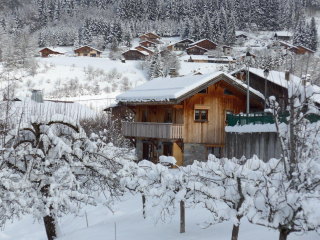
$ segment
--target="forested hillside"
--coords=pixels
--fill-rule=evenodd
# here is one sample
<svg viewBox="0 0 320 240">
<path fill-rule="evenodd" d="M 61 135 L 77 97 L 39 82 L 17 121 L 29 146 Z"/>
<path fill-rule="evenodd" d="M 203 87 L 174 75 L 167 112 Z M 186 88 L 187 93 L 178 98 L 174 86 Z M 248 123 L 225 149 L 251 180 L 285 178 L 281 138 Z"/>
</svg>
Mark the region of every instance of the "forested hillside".
<svg viewBox="0 0 320 240">
<path fill-rule="evenodd" d="M 130 46 L 130 40 L 138 35 L 147 31 L 153 31 L 162 36 L 172 36 L 179 35 L 197 40 L 201 38 L 209 38 L 217 42 L 230 43 L 235 41 L 235 30 L 268 30 L 273 31 L 287 29 L 293 30 L 306 20 L 308 9 L 320 9 L 320 0 L 196 0 L 85 0 L 1 0 L 0 5 L 0 32 L 18 34 L 25 29 L 32 33 L 38 46 L 54 45 L 67 46 L 86 44 L 92 44 L 103 49 L 115 39 L 120 43 Z"/>
</svg>

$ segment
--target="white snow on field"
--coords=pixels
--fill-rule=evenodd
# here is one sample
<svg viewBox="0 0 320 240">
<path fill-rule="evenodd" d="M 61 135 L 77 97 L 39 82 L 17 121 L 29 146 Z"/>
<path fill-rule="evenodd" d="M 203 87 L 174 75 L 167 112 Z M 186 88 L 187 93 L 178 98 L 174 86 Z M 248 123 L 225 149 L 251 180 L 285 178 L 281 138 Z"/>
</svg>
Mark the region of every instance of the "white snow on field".
<svg viewBox="0 0 320 240">
<path fill-rule="evenodd" d="M 154 224 L 153 215 L 154 213 L 149 200 L 147 206 L 147 218 L 143 220 L 142 213 L 142 205 L 141 195 L 126 195 L 124 202 L 116 202 L 115 206 L 117 210 L 114 215 L 105 207 L 100 205 L 96 207 L 91 206 L 87 206 L 82 209 L 81 216 L 75 218 L 72 214 L 61 218 L 59 222 L 60 227 L 64 236 L 57 239 L 62 240 L 115 240 L 115 222 L 117 230 L 117 240 L 162 240 L 166 239 L 171 240 L 204 240 L 208 239 L 231 240 L 232 222 L 226 222 L 204 229 L 200 228 L 197 224 L 201 224 L 210 217 L 210 212 L 200 206 L 186 209 L 186 232 L 182 234 L 179 233 L 179 211 L 175 214 L 172 220 L 165 223 Z M 0 232 L 0 239 L 13 240 L 46 240 L 45 230 L 42 221 L 36 221 L 30 216 L 26 216 L 20 221 L 16 220 L 7 224 L 3 232 Z M 250 224 L 244 217 L 240 224 L 239 240 L 265 240 L 278 239 L 278 232 L 267 228 Z M 311 232 L 305 235 L 301 236 L 293 234 L 289 235 L 288 240 L 314 240 L 320 238 L 315 232 Z M 86 224 L 85 212 L 87 213 L 89 226 L 88 228 Z"/>
</svg>

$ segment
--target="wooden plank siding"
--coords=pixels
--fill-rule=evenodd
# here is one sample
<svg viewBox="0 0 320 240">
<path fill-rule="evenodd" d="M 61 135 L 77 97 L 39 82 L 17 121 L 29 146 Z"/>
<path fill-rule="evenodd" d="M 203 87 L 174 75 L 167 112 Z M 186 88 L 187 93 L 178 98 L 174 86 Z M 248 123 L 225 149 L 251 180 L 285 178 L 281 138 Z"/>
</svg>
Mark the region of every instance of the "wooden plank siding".
<svg viewBox="0 0 320 240">
<path fill-rule="evenodd" d="M 184 101 L 184 121 L 185 131 L 184 143 L 195 143 L 218 144 L 225 144 L 226 111 L 231 111 L 235 113 L 245 112 L 246 106 L 246 96 L 237 92 L 232 86 L 222 82 L 219 82 L 209 87 L 207 94 L 197 94 L 190 98 Z M 208 122 L 194 121 L 194 109 L 196 104 L 208 106 Z M 224 95 L 224 90 L 225 88 L 233 92 L 235 95 Z"/>
</svg>

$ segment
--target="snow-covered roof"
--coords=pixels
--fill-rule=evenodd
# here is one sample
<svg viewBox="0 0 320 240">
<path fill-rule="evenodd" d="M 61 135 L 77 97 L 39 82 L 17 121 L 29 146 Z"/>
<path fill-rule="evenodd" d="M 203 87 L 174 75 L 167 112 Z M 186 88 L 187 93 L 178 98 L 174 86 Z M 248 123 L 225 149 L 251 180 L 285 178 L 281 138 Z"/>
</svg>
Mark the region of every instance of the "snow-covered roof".
<svg viewBox="0 0 320 240">
<path fill-rule="evenodd" d="M 146 42 L 151 43 L 155 45 L 157 45 L 153 42 L 148 40 L 143 40 L 145 41 L 140 42 L 140 46 L 141 44 Z"/>
<path fill-rule="evenodd" d="M 291 33 L 287 31 L 280 31 L 276 32 L 277 36 L 283 36 L 292 37 L 292 33 Z"/>
<path fill-rule="evenodd" d="M 146 33 L 139 36 L 139 38 L 143 36 L 147 36 L 147 34 L 152 34 L 159 38 L 162 38 L 160 36 L 154 33 L 150 32 L 148 33 Z"/>
<path fill-rule="evenodd" d="M 57 53 L 64 54 L 68 52 L 63 48 L 59 47 L 46 47 L 40 50 L 41 51 L 45 49 L 48 49 L 54 52 L 59 52 Z"/>
<path fill-rule="evenodd" d="M 200 47 L 201 46 L 195 45 L 190 46 L 192 47 L 186 48 L 187 50 L 192 48 L 196 48 L 194 47 L 208 51 L 208 49 Z"/>
<path fill-rule="evenodd" d="M 158 78 L 147 82 L 143 84 L 125 92 L 117 96 L 116 99 L 119 102 L 148 102 L 161 101 L 159 102 L 172 101 L 181 102 L 192 94 L 194 90 L 199 90 L 201 87 L 206 88 L 208 83 L 211 85 L 221 80 L 227 81 L 235 87 L 240 88 L 245 93 L 247 86 L 246 84 L 232 76 L 223 72 L 215 72 L 209 74 L 201 75 L 172 78 Z M 258 99 L 264 99 L 264 97 L 261 93 L 254 89 L 250 88 L 250 90 L 253 94 L 251 96 L 255 95 Z"/>
<path fill-rule="evenodd" d="M 149 53 L 144 51 L 140 51 L 136 49 L 130 49 L 122 53 L 123 54 L 130 51 L 136 51 L 144 55 L 148 56 L 149 54 Z"/>
<path fill-rule="evenodd" d="M 87 45 L 82 45 L 84 46 L 81 46 L 77 48 L 74 49 L 74 51 L 75 51 L 84 47 L 88 47 L 94 50 L 96 50 L 96 51 L 101 53 L 102 51 L 95 48 Z"/>
<path fill-rule="evenodd" d="M 143 46 L 138 46 L 134 49 L 137 49 L 139 52 L 141 50 L 139 50 L 136 48 L 141 48 L 148 52 L 149 51 L 153 53 L 154 51 L 150 49 Z"/>
<path fill-rule="evenodd" d="M 279 43 L 287 46 L 291 48 L 294 48 L 299 49 L 297 47 L 292 44 L 288 43 L 289 42 L 279 41 Z"/>
<path fill-rule="evenodd" d="M 208 39 L 202 39 L 200 40 L 195 42 L 189 45 L 191 46 L 199 44 L 199 43 L 204 41 L 207 40 L 216 45 L 218 45 L 212 41 Z"/>
<path fill-rule="evenodd" d="M 193 40 L 186 38 L 188 39 L 184 39 L 180 41 L 173 43 L 172 43 L 167 46 L 171 46 L 176 44 L 179 43 L 183 42 L 187 40 L 193 42 L 195 42 Z"/>
<path fill-rule="evenodd" d="M 269 75 L 267 79 L 267 80 L 276 84 L 282 87 L 287 88 L 288 88 L 288 82 L 285 78 L 285 72 L 275 71 L 269 71 Z M 253 68 L 249 68 L 251 74 L 252 73 L 261 77 L 264 78 L 264 69 Z M 300 83 L 301 79 L 298 77 L 291 74 L 289 79 L 297 83 Z"/>
<path fill-rule="evenodd" d="M 230 56 L 226 56 L 216 57 L 205 55 L 185 55 L 180 58 L 182 60 L 189 60 L 191 56 L 191 59 L 196 60 L 205 60 L 226 61 L 226 60 L 229 61 L 233 61 L 233 58 Z"/>
</svg>

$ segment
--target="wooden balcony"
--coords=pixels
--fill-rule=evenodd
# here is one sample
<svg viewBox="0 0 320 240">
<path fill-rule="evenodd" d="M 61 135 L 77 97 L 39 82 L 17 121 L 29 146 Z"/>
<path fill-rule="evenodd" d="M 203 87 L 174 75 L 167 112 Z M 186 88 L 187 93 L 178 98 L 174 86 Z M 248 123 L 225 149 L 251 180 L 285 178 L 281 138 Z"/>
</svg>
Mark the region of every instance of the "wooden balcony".
<svg viewBox="0 0 320 240">
<path fill-rule="evenodd" d="M 128 137 L 154 138 L 167 139 L 183 139 L 184 135 L 184 125 L 182 124 L 163 123 L 141 122 L 123 122 L 122 125 L 122 132 L 123 136 Z"/>
</svg>

